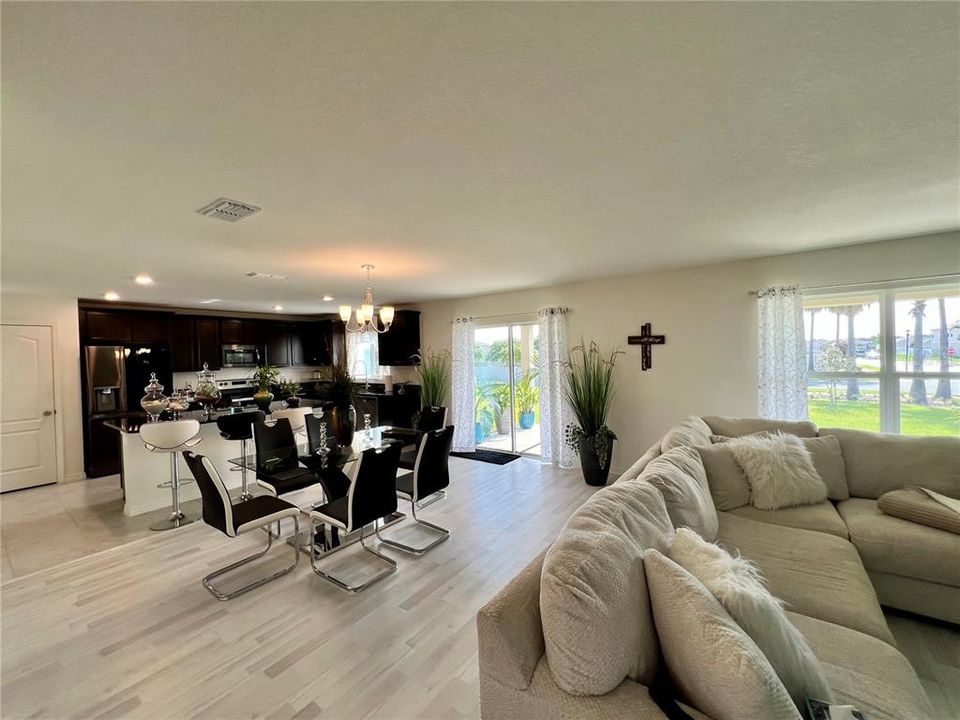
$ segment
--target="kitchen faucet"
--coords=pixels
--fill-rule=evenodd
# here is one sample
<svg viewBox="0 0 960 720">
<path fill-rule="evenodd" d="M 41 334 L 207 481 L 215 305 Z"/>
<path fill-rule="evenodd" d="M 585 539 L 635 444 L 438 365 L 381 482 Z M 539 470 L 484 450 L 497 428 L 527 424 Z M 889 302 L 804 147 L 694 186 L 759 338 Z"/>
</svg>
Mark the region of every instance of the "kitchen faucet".
<svg viewBox="0 0 960 720">
<path fill-rule="evenodd" d="M 364 370 L 364 390 L 369 391 L 368 369 L 364 360 L 362 359 L 357 359 L 353 364 L 351 370 L 352 374 L 358 363 L 362 365 Z"/>
</svg>

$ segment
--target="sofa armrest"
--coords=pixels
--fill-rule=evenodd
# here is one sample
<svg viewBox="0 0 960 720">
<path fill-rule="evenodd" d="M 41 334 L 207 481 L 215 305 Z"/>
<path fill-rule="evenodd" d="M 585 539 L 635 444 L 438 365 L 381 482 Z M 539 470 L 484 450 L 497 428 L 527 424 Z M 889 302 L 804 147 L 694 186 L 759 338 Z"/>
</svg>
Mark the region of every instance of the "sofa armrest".
<svg viewBox="0 0 960 720">
<path fill-rule="evenodd" d="M 477 617 L 480 673 L 489 675 L 506 686 L 521 690 L 527 689 L 539 661 L 545 651 L 539 604 L 541 569 L 546 550 L 529 564 L 498 593 L 479 610 Z"/>
</svg>

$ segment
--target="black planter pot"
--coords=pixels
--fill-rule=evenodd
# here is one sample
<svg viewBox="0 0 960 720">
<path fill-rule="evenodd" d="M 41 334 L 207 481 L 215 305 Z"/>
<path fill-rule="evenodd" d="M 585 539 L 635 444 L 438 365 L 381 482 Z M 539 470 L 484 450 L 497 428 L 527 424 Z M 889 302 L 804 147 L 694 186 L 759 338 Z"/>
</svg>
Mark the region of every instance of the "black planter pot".
<svg viewBox="0 0 960 720">
<path fill-rule="evenodd" d="M 595 445 L 592 441 L 583 443 L 579 453 L 583 475 L 586 483 L 591 486 L 603 486 L 607 483 L 612 459 L 612 449 L 614 438 L 609 436 L 607 443 L 605 464 L 601 466 Z"/>
<path fill-rule="evenodd" d="M 356 426 L 356 410 L 351 404 L 347 409 L 335 407 L 330 410 L 330 425 L 335 438 L 337 442 L 342 448 L 351 445 L 353 440 Z"/>
<path fill-rule="evenodd" d="M 261 391 L 258 390 L 253 397 L 254 402 L 258 408 L 264 413 L 269 414 L 270 410 L 270 406 L 274 398 L 273 393 Z"/>
<path fill-rule="evenodd" d="M 300 398 L 295 396 L 291 396 L 285 399 L 288 408 L 296 408 L 300 407 Z"/>
</svg>

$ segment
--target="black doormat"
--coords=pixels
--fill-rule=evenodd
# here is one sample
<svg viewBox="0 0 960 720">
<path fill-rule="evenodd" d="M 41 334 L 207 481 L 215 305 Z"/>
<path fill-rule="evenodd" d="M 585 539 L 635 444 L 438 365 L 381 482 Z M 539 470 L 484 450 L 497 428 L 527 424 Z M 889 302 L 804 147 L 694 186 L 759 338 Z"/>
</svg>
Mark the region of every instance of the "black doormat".
<svg viewBox="0 0 960 720">
<path fill-rule="evenodd" d="M 451 452 L 450 455 L 452 456 L 500 465 L 504 465 L 520 458 L 520 456 L 515 454 L 498 451 L 479 449 L 473 452 Z"/>
</svg>

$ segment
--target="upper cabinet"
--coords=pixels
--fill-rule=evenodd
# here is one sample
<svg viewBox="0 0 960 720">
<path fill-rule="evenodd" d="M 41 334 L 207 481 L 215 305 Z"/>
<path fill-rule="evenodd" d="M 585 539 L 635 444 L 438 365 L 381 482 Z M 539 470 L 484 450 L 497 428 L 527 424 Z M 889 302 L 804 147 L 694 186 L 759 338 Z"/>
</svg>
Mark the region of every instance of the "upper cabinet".
<svg viewBox="0 0 960 720">
<path fill-rule="evenodd" d="M 408 366 L 417 364 L 412 356 L 419 354 L 421 341 L 420 328 L 420 311 L 412 310 L 396 310 L 394 320 L 390 328 L 387 332 L 378 335 L 379 365 Z"/>
<path fill-rule="evenodd" d="M 170 321 L 171 313 L 158 312 L 116 311 L 82 310 L 80 314 L 81 333 L 85 343 L 169 343 Z"/>
<path fill-rule="evenodd" d="M 265 332 L 267 321 L 237 318 L 225 318 L 220 321 L 220 336 L 222 344 L 237 344 L 260 345 L 265 344 Z"/>
</svg>

